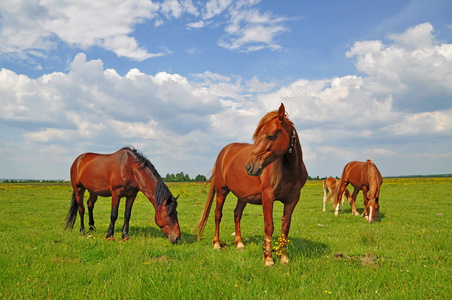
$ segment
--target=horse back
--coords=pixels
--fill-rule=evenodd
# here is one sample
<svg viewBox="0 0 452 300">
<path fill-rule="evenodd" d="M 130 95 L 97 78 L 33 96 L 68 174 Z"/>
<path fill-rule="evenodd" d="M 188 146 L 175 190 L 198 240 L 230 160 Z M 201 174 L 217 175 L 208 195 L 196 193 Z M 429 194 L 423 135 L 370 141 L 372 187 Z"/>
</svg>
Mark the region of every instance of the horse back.
<svg viewBox="0 0 452 300">
<path fill-rule="evenodd" d="M 337 188 L 335 187 L 339 184 L 339 180 L 332 177 L 328 177 L 330 178 L 325 179 L 323 183 L 324 190 L 325 189 L 329 191 L 332 192 Z"/>
<path fill-rule="evenodd" d="M 380 185 L 381 185 L 383 180 L 381 175 L 376 165 L 370 160 L 365 161 L 367 162 L 353 161 L 348 163 L 345 167 L 341 178 L 341 182 L 344 181 L 348 182 L 353 186 L 361 189 L 363 186 L 367 186 L 371 190 L 379 189 Z"/>
<path fill-rule="evenodd" d="M 115 185 L 123 185 L 127 178 L 133 178 L 133 170 L 132 170 L 130 161 L 131 157 L 127 152 L 127 150 L 120 150 L 112 154 L 85 153 L 76 158 L 71 168 L 71 181 L 74 188 L 81 185 L 92 192 L 102 196 L 111 196 L 111 192 Z"/>
</svg>

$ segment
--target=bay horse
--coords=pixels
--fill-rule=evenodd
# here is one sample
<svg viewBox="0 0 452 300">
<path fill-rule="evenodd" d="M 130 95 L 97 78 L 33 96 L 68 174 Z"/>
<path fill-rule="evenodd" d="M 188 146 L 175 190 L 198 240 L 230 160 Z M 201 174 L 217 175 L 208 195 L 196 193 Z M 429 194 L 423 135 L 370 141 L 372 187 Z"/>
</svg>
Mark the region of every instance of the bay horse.
<svg viewBox="0 0 452 300">
<path fill-rule="evenodd" d="M 73 191 L 71 205 L 66 220 L 66 228 L 73 228 L 77 215 L 79 211 L 81 222 L 80 231 L 83 235 L 85 231 L 84 220 L 85 207 L 83 203 L 85 190 L 89 191 L 89 198 L 87 202 L 89 217 L 90 230 L 94 230 L 93 209 L 98 197 L 112 197 L 110 225 L 105 239 L 114 239 L 114 229 L 118 214 L 118 206 L 122 197 L 126 197 L 124 220 L 122 231 L 122 240 L 129 240 L 129 223 L 133 204 L 139 190 L 148 198 L 155 208 L 155 221 L 168 238 L 171 243 L 177 243 L 180 238 L 180 229 L 176 210 L 177 200 L 170 191 L 155 168 L 147 158 L 133 147 L 125 147 L 111 154 L 84 153 L 77 157 L 71 167 L 70 174 Z"/>
<path fill-rule="evenodd" d="M 272 237 L 274 229 L 273 216 L 273 209 L 274 201 L 278 200 L 284 204 L 284 210 L 277 254 L 281 263 L 289 263 L 286 252 L 287 240 L 293 211 L 300 199 L 300 191 L 307 179 L 308 174 L 303 161 L 302 150 L 294 125 L 287 117 L 284 105 L 280 105 L 279 110 L 267 113 L 260 121 L 253 135 L 254 144 L 242 143 L 233 143 L 224 147 L 219 154 L 213 168 L 209 192 L 202 216 L 195 229 L 198 233 L 199 241 L 204 230 L 215 195 L 216 195 L 215 224 L 215 232 L 213 242 L 214 249 L 219 249 L 225 244 L 220 241 L 219 234 L 223 205 L 229 192 L 233 193 L 238 199 L 234 212 L 235 228 L 235 243 L 238 249 L 245 248 L 242 239 L 240 225 L 243 210 L 248 203 L 252 204 L 261 205 L 263 209 L 265 238 L 264 243 L 264 259 L 265 265 L 270 266 L 275 265 L 271 254 L 276 250 L 272 248 Z"/>
<path fill-rule="evenodd" d="M 349 199 L 349 202 L 352 208 L 352 213 L 355 215 L 359 215 L 356 209 L 356 205 L 355 203 L 356 197 L 360 190 L 363 190 L 364 206 L 363 217 L 367 219 L 370 224 L 375 221 L 380 209 L 379 200 L 380 189 L 383 181 L 381 174 L 375 164 L 370 159 L 365 162 L 354 161 L 347 163 L 343 170 L 340 183 L 329 197 L 334 197 L 334 201 L 339 207 L 338 195 L 342 195 L 347 185 L 350 184 L 354 187 L 353 193 Z"/>
<path fill-rule="evenodd" d="M 337 186 L 340 182 L 340 180 L 332 177 L 331 177 L 324 179 L 323 184 L 324 195 L 323 200 L 323 212 L 327 211 L 326 210 L 326 200 L 330 198 L 332 204 L 335 209 L 335 215 L 339 215 L 339 202 L 336 206 L 335 204 L 332 197 L 328 197 L 328 193 L 332 194 Z M 350 197 L 351 195 L 348 189 L 349 188 L 345 188 L 344 192 L 341 197 L 342 209 L 342 213 L 344 210 L 344 203 L 346 196 L 349 201 L 352 199 Z"/>
</svg>

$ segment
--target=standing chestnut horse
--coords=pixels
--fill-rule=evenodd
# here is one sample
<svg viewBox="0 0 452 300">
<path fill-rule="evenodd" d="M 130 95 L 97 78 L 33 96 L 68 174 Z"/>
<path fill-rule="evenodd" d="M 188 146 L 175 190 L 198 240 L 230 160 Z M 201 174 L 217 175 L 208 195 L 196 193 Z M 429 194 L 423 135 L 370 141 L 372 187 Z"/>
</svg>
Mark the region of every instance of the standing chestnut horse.
<svg viewBox="0 0 452 300">
<path fill-rule="evenodd" d="M 334 197 L 334 201 L 339 207 L 338 195 L 342 195 L 347 185 L 350 184 L 354 187 L 354 191 L 349 200 L 349 202 L 352 208 L 352 213 L 355 215 L 360 215 L 357 211 L 355 202 L 357 194 L 362 190 L 364 199 L 364 210 L 363 215 L 368 221 L 370 223 L 374 222 L 379 212 L 379 198 L 380 188 L 383 181 L 382 177 L 377 167 L 370 159 L 365 162 L 353 161 L 348 163 L 344 168 L 341 178 L 340 183 L 329 197 Z"/>
<path fill-rule="evenodd" d="M 334 208 L 335 208 L 335 215 L 339 215 L 339 203 L 335 204 L 332 197 L 328 197 L 328 191 L 331 195 L 332 194 L 341 181 L 337 179 L 332 177 L 329 177 L 323 181 L 323 188 L 324 192 L 323 203 L 323 212 L 327 211 L 326 210 L 326 203 L 327 199 L 330 199 Z M 344 203 L 346 196 L 350 203 L 351 198 L 349 197 L 351 196 L 349 190 L 346 188 L 339 202 L 342 203 L 342 213 L 344 209 Z"/>
<path fill-rule="evenodd" d="M 235 221 L 235 243 L 239 249 L 244 247 L 241 235 L 240 222 L 244 208 L 248 203 L 262 205 L 265 225 L 264 259 L 267 266 L 274 265 L 272 257 L 272 237 L 274 229 L 273 218 L 273 207 L 275 199 L 281 201 L 284 205 L 281 234 L 277 253 L 282 264 L 289 262 L 286 252 L 287 239 L 293 211 L 300 198 L 300 191 L 307 179 L 308 175 L 302 157 L 302 149 L 294 125 L 286 116 L 284 105 L 282 103 L 279 110 L 268 113 L 261 120 L 253 136 L 254 144 L 238 143 L 229 144 L 220 152 L 214 165 L 209 193 L 203 214 L 197 226 L 199 240 L 202 235 L 216 193 L 215 226 L 215 232 L 213 243 L 215 250 L 220 248 L 225 244 L 220 241 L 219 232 L 223 206 L 226 196 L 230 192 L 237 196 L 238 200 L 234 213 Z"/>
<path fill-rule="evenodd" d="M 107 197 L 112 196 L 111 221 L 106 238 L 114 240 L 114 228 L 118 215 L 118 208 L 121 197 L 126 197 L 126 203 L 122 236 L 123 240 L 127 240 L 132 206 L 139 190 L 151 201 L 155 209 L 155 222 L 168 237 L 170 242 L 175 243 L 180 239 L 180 229 L 176 210 L 177 202 L 150 161 L 138 151 L 133 148 L 126 147 L 112 154 L 85 153 L 76 158 L 71 168 L 71 182 L 73 190 L 72 201 L 66 220 L 66 228 L 73 228 L 78 211 L 80 215 L 81 223 L 80 231 L 83 235 L 85 230 L 84 221 L 84 214 L 85 210 L 83 202 L 85 189 L 89 191 L 90 195 L 87 202 L 89 214 L 89 222 L 90 230 L 94 230 L 93 209 L 98 196 Z"/>
</svg>

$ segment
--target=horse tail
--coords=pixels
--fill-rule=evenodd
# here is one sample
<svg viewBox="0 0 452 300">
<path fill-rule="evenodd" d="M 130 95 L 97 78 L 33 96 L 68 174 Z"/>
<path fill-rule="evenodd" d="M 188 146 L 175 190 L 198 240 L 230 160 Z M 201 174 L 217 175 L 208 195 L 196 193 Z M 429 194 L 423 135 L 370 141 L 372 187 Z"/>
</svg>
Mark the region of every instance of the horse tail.
<svg viewBox="0 0 452 300">
<path fill-rule="evenodd" d="M 74 225 L 76 220 L 78 209 L 78 204 L 76 200 L 76 195 L 74 190 L 72 196 L 71 205 L 69 211 L 66 217 L 66 223 L 65 230 L 69 228 L 73 228 Z"/>
<path fill-rule="evenodd" d="M 210 179 L 210 183 L 211 182 L 208 195 L 204 210 L 202 215 L 194 230 L 195 234 L 197 231 L 198 235 L 198 241 L 201 239 L 205 226 L 207 222 L 208 218 L 212 205 L 215 195 L 215 170 L 213 170 L 212 175 Z"/>
<path fill-rule="evenodd" d="M 339 183 L 336 186 L 333 191 L 330 191 L 330 194 L 328 199 L 330 200 L 334 207 L 340 202 L 341 198 L 341 196 L 339 195 L 342 178 Z"/>
</svg>

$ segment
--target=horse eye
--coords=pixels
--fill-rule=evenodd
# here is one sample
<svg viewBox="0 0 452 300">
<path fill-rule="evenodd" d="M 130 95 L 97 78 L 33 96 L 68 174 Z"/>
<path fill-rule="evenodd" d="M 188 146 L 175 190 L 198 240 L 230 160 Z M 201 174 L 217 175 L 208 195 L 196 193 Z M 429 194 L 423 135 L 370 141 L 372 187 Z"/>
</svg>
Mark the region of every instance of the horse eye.
<svg viewBox="0 0 452 300">
<path fill-rule="evenodd" d="M 277 135 L 270 135 L 266 137 L 268 138 L 267 139 L 271 141 L 275 140 L 276 136 Z"/>
</svg>

